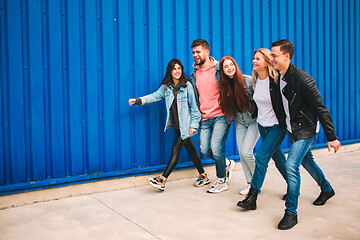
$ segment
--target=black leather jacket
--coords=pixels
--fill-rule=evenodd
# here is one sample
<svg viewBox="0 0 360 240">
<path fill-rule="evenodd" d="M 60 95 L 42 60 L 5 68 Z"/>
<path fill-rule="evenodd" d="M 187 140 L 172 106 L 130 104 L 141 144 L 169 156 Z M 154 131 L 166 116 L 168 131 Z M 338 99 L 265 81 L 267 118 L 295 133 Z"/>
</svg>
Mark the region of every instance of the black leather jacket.
<svg viewBox="0 0 360 240">
<path fill-rule="evenodd" d="M 331 116 L 329 110 L 323 105 L 321 96 L 315 84 L 315 80 L 306 72 L 298 68 L 292 63 L 290 63 L 289 67 L 283 78 L 283 79 L 287 84 L 282 91 L 288 101 L 289 105 L 290 119 L 293 137 L 294 141 L 308 138 L 314 136 L 316 132 L 317 121 L 319 120 L 324 130 L 328 142 L 338 139 L 337 138 Z"/>
<path fill-rule="evenodd" d="M 276 84 L 273 78 L 269 76 L 269 83 L 270 95 L 272 103 L 273 109 L 278 120 L 279 124 L 279 125 L 282 129 L 286 128 L 286 115 L 283 106 L 282 97 L 281 97 L 279 84 Z M 255 105 L 254 110 L 252 113 L 252 118 L 256 118 L 258 114 L 258 108 L 255 102 L 254 101 Z"/>
</svg>

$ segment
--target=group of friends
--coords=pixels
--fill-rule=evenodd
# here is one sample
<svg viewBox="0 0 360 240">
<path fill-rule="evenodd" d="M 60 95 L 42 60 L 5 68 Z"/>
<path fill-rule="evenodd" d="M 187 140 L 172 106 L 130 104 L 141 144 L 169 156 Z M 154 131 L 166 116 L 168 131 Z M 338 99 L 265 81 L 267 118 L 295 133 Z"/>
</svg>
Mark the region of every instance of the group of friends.
<svg viewBox="0 0 360 240">
<path fill-rule="evenodd" d="M 163 192 L 167 179 L 178 163 L 181 149 L 185 146 L 199 174 L 194 185 L 200 187 L 210 184 L 210 180 L 203 168 L 201 160 L 190 137 L 200 130 L 200 147 L 201 153 L 214 160 L 217 180 L 206 191 L 210 193 L 218 193 L 228 190 L 228 185 L 235 162 L 225 157 L 225 144 L 232 122 L 236 119 L 236 138 L 241 164 L 247 183 L 246 187 L 239 192 L 247 197 L 237 203 L 238 207 L 248 210 L 255 210 L 257 198 L 265 179 L 269 161 L 273 159 L 277 168 L 287 184 L 287 192 L 283 197 L 286 207 L 284 216 L 277 226 L 282 230 L 290 229 L 298 223 L 297 209 L 300 190 L 300 164 L 304 167 L 320 187 L 321 193 L 313 203 L 315 205 L 324 205 L 326 201 L 335 195 L 334 190 L 315 161 L 311 151 L 311 145 L 318 137 L 320 122 L 326 135 L 329 152 L 332 147 L 336 153 L 340 146 L 329 111 L 324 105 L 314 80 L 308 73 L 295 66 L 291 60 L 294 54 L 294 45 L 288 40 L 284 39 L 273 42 L 271 50 L 262 47 L 254 52 L 252 76 L 242 74 L 235 60 L 229 56 L 225 56 L 218 62 L 211 56 L 208 42 L 202 38 L 192 41 L 191 48 L 194 61 L 193 70 L 188 78 L 184 72 L 184 68 L 180 60 L 175 58 L 168 63 L 165 76 L 156 92 L 142 97 L 129 99 L 129 105 L 141 105 L 153 103 L 165 99 L 167 113 L 165 129 L 174 128 L 177 136 L 172 148 L 171 157 L 162 176 L 148 178 L 149 184 Z M 287 134 L 291 144 L 287 159 L 280 145 Z M 253 149 L 260 136 L 263 142 L 254 157 Z"/>
</svg>

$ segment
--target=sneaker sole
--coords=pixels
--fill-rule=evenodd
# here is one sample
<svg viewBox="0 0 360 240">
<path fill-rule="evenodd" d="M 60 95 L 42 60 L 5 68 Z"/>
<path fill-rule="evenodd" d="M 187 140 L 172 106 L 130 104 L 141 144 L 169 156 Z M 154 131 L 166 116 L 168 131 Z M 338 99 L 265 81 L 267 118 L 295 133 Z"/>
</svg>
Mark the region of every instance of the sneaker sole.
<svg viewBox="0 0 360 240">
<path fill-rule="evenodd" d="M 154 185 L 148 178 L 147 180 L 150 185 L 151 186 L 156 189 L 162 192 L 163 191 L 165 190 L 161 188 L 160 188 L 156 185 Z"/>
<path fill-rule="evenodd" d="M 255 206 L 245 206 L 241 204 L 238 203 L 237 206 L 243 209 L 248 210 L 256 210 L 257 208 L 256 204 Z"/>
<path fill-rule="evenodd" d="M 229 170 L 228 172 L 227 170 L 228 173 L 226 177 L 226 183 L 229 182 L 232 176 L 232 170 L 234 169 L 235 165 L 235 160 L 233 165 L 231 164 L 230 163 Z M 231 161 L 233 161 L 232 159 Z"/>
<path fill-rule="evenodd" d="M 206 185 L 210 184 L 210 179 L 209 181 L 203 184 L 199 185 L 194 184 L 195 187 L 202 187 Z"/>
<path fill-rule="evenodd" d="M 224 189 L 222 189 L 217 191 L 213 191 L 210 189 L 207 190 L 208 193 L 214 193 L 215 194 L 223 192 L 228 190 L 228 188 Z"/>
</svg>

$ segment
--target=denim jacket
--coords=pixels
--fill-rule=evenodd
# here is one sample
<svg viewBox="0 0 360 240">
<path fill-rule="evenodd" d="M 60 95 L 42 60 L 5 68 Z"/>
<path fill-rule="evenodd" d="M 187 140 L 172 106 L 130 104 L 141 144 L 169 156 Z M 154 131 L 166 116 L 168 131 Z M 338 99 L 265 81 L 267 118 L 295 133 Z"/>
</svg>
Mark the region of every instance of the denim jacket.
<svg viewBox="0 0 360 240">
<path fill-rule="evenodd" d="M 186 89 L 182 86 L 177 94 L 177 105 L 179 121 L 180 135 L 183 140 L 192 136 L 194 136 L 189 134 L 191 128 L 198 129 L 201 118 L 201 114 L 198 108 L 194 91 L 192 84 L 188 80 Z M 168 129 L 172 127 L 171 124 L 170 109 L 172 104 L 174 100 L 174 90 L 172 85 L 166 86 L 163 83 L 156 92 L 139 98 L 142 100 L 142 104 L 148 104 L 156 102 L 165 99 L 167 112 L 166 123 L 165 127 L 164 132 Z"/>
<path fill-rule="evenodd" d="M 254 115 L 255 105 L 253 98 L 254 90 L 252 84 L 252 76 L 248 75 L 244 75 L 245 80 L 246 82 L 246 86 L 245 88 L 249 95 L 250 99 L 251 100 L 249 104 L 250 104 L 250 112 L 243 112 L 239 114 L 247 114 L 251 117 L 252 121 L 255 121 L 256 117 L 256 115 Z"/>
</svg>

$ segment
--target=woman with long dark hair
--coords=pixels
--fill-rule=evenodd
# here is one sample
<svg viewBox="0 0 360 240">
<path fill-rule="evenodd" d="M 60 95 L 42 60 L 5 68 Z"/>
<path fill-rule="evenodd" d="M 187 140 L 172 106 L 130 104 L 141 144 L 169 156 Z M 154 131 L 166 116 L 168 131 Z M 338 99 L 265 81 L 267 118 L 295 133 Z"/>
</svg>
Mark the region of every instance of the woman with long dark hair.
<svg viewBox="0 0 360 240">
<path fill-rule="evenodd" d="M 253 152 L 254 147 L 259 137 L 259 133 L 256 118 L 252 114 L 254 107 L 252 100 L 253 90 L 250 76 L 245 76 L 241 73 L 235 60 L 232 57 L 226 56 L 221 59 L 219 64 L 220 70 L 220 105 L 223 112 L 228 118 L 232 119 L 236 118 L 236 137 L 240 160 L 247 183 L 246 187 L 240 191 L 240 194 L 246 195 L 249 191 L 255 167 L 255 159 Z"/>
<path fill-rule="evenodd" d="M 143 97 L 129 99 L 129 104 L 130 106 L 134 104 L 141 105 L 153 103 L 165 99 L 166 103 L 167 114 L 166 123 L 164 131 L 170 128 L 174 128 L 177 134 L 177 137 L 172 147 L 172 154 L 164 172 L 161 176 L 149 178 L 148 180 L 149 184 L 160 191 L 164 191 L 166 181 L 170 174 L 175 168 L 178 162 L 181 150 L 184 145 L 187 150 L 192 160 L 200 175 L 194 184 L 195 186 L 200 187 L 209 184 L 210 181 L 202 166 L 201 160 L 191 139 L 194 134 L 196 134 L 201 120 L 201 114 L 198 108 L 197 103 L 192 84 L 188 80 L 183 70 L 183 65 L 179 59 L 174 58 L 168 63 L 165 76 L 157 91 Z"/>
</svg>

